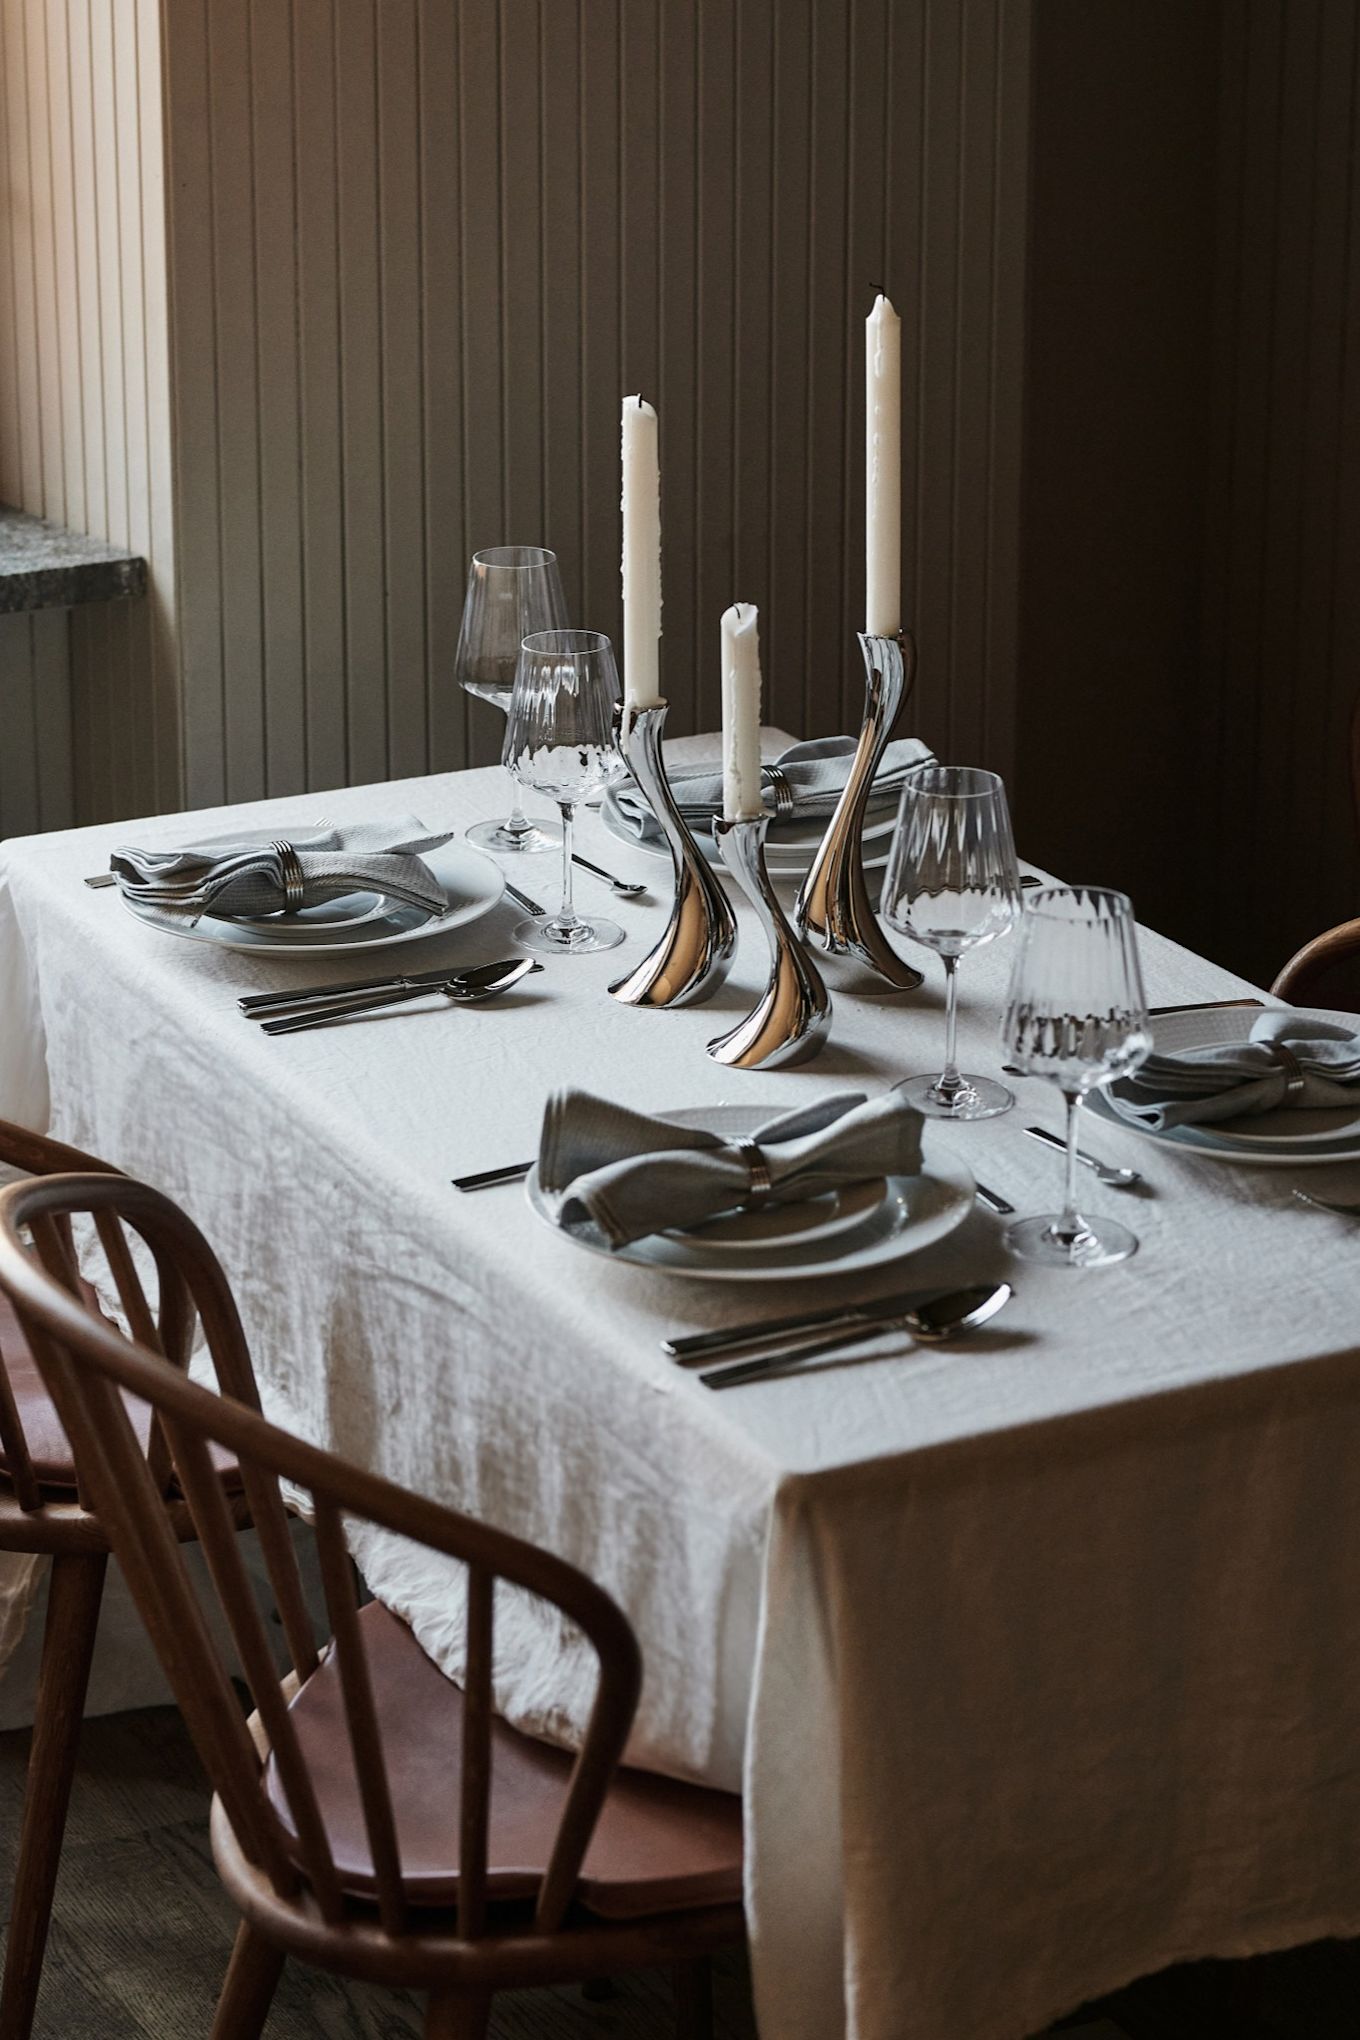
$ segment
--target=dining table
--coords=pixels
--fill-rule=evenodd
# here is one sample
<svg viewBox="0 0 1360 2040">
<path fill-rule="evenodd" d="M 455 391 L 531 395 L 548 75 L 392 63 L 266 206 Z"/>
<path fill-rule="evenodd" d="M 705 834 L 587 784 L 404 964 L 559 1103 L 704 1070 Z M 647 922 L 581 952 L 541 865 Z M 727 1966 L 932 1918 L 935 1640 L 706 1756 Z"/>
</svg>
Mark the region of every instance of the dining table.
<svg viewBox="0 0 1360 2040">
<path fill-rule="evenodd" d="M 704 1052 L 764 983 L 765 943 L 743 904 L 733 974 L 708 1004 L 664 1011 L 616 1002 L 607 985 L 657 938 L 669 904 L 669 866 L 582 814 L 577 841 L 589 858 L 650 889 L 629 901 L 581 873 L 577 896 L 625 925 L 624 949 L 558 959 L 485 1007 L 434 1002 L 338 1026 L 269 1038 L 237 1008 L 241 995 L 357 974 L 370 959 L 246 955 L 139 924 L 115 891 L 87 887 L 116 844 L 168 845 L 225 830 L 404 815 L 458 833 L 504 810 L 505 779 L 488 767 L 0 843 L 0 1112 L 146 1178 L 184 1206 L 216 1249 L 238 1299 L 269 1416 L 333 1451 L 561 1554 L 613 1594 L 637 1630 L 646 1671 L 627 1761 L 743 1794 L 754 1997 L 763 2040 L 1016 2040 L 1137 1976 L 1186 1958 L 1242 1956 L 1360 1929 L 1360 1240 L 1354 1224 L 1296 1202 L 1293 1187 L 1356 1191 L 1354 1163 L 1304 1171 L 1204 1161 L 1091 1118 L 1083 1144 L 1145 1178 L 1133 1192 L 1082 1180 L 1090 1205 L 1131 1222 L 1141 1247 L 1122 1265 L 1085 1272 L 1013 1262 L 1000 1218 L 977 1203 L 957 1228 L 908 1259 L 837 1280 L 701 1281 L 588 1253 L 530 1209 L 522 1182 L 464 1194 L 451 1179 L 534 1156 L 547 1095 L 567 1085 L 653 1112 L 741 1104 L 777 1111 L 844 1091 L 873 1095 L 939 1062 L 943 979 L 923 951 L 924 987 L 899 995 L 830 962 L 831 1037 L 815 1061 L 775 1072 L 724 1068 Z M 801 1371 L 716 1394 L 661 1349 L 665 1338 L 854 1297 L 1002 1280 L 1016 1293 L 991 1324 L 944 1346 L 885 1331 Z M 512 1722 L 567 1745 L 580 1733 L 594 1686 L 589 1649 L 540 1603 L 504 1592 L 497 1605 L 497 1705 Z M 985 1123 L 926 1125 L 925 1161 L 964 1166 L 1022 1214 L 1059 1208 L 1062 1162 L 1024 1130 L 1061 1127 L 1062 1099 L 1045 1081 L 1015 1077 L 1016 1108 Z M 456 1567 L 359 1530 L 354 1551 L 368 1584 L 455 1679 L 462 1663 L 462 1585 Z M 1011 935 L 965 958 L 960 974 L 960 1060 L 995 1074 Z M 1154 1006 L 1268 995 L 1146 927 L 1140 955 Z M 510 956 L 516 905 L 401 950 L 418 969 Z M 503 860 L 512 883 L 553 906 L 558 867 L 546 854 Z"/>
</svg>

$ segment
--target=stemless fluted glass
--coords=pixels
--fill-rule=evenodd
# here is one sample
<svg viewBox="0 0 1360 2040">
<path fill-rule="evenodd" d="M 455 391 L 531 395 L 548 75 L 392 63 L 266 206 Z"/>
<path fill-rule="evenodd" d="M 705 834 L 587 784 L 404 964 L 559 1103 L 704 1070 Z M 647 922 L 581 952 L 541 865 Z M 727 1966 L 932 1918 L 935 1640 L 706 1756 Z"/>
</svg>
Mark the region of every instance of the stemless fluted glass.
<svg viewBox="0 0 1360 2040">
<path fill-rule="evenodd" d="M 611 639 L 597 632 L 563 629 L 527 635 L 522 645 L 508 716 L 503 762 L 516 781 L 556 800 L 562 819 L 563 878 L 561 907 L 550 919 L 528 919 L 516 925 L 513 935 L 524 947 L 550 953 L 581 953 L 611 948 L 624 939 L 623 929 L 606 919 L 583 921 L 574 913 L 572 836 L 575 805 L 602 793 L 624 771 L 615 732 L 615 709 L 620 695 Z"/>
<path fill-rule="evenodd" d="M 1056 887 L 1035 891 L 1026 899 L 1000 1039 L 1008 1059 L 1028 1074 L 1044 1076 L 1061 1088 L 1067 1107 L 1066 1192 L 1062 1213 L 1021 1220 L 1007 1231 L 1007 1245 L 1020 1257 L 1053 1265 L 1092 1268 L 1120 1261 L 1136 1251 L 1138 1238 L 1117 1220 L 1084 1217 L 1077 1204 L 1079 1110 L 1088 1093 L 1129 1073 L 1148 1056 L 1151 1040 L 1132 909 L 1125 894 L 1098 888 Z"/>
<path fill-rule="evenodd" d="M 455 677 L 466 691 L 508 713 L 522 642 L 533 633 L 567 627 L 568 617 L 555 554 L 541 547 L 505 546 L 478 551 L 472 558 L 455 661 Z M 524 811 L 518 783 L 514 783 L 512 812 L 504 822 L 479 823 L 467 831 L 469 841 L 499 854 L 541 852 L 557 847 L 561 838 L 557 826 L 533 823 Z"/>
<path fill-rule="evenodd" d="M 879 908 L 887 924 L 940 955 L 946 975 L 946 1039 L 944 1067 L 939 1077 L 911 1077 L 897 1088 L 926 1115 L 959 1121 L 994 1117 L 1014 1105 L 1013 1093 L 992 1079 L 960 1073 L 956 1061 L 957 1004 L 956 970 L 961 954 L 1008 931 L 1019 910 L 1019 881 L 1005 789 L 999 775 L 977 768 L 928 764 L 906 775 Z"/>
</svg>

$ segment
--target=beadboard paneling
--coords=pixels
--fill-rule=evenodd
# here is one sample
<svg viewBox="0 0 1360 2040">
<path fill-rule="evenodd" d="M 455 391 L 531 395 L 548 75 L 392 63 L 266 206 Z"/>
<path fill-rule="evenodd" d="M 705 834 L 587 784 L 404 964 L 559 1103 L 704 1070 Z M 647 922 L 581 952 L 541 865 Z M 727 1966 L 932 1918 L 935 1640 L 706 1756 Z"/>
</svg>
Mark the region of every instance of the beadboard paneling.
<svg viewBox="0 0 1360 2040">
<path fill-rule="evenodd" d="M 761 604 L 770 719 L 821 731 L 855 720 L 861 695 L 853 638 L 862 592 L 862 327 L 875 285 L 886 284 L 906 317 L 906 584 L 922 644 L 919 723 L 942 747 L 1011 763 L 1030 0 L 550 0 L 177 0 L 165 23 L 186 794 L 193 805 L 494 757 L 501 736 L 493 713 L 452 691 L 451 664 L 467 556 L 478 544 L 554 544 L 578 618 L 619 635 L 618 402 L 642 387 L 662 418 L 666 686 L 677 731 L 717 722 L 719 612 L 735 597 Z"/>
<path fill-rule="evenodd" d="M 179 794 L 178 682 L 173 651 L 174 546 L 168 396 L 158 0 L 0 0 L 0 499 L 146 556 L 152 585 L 146 602 L 110 604 L 97 616 L 33 622 L 27 636 L 33 663 L 21 672 L 23 629 L 6 629 L 6 714 L 14 696 L 50 701 L 57 642 L 69 647 L 74 757 L 62 779 L 75 784 L 77 813 L 85 820 L 174 806 Z M 52 786 L 50 758 L 37 751 L 12 760 L 13 782 Z M 9 744 L 37 740 L 23 719 Z M 0 831 L 25 825 L 0 807 Z M 56 817 L 61 804 L 51 791 L 44 812 Z"/>
</svg>

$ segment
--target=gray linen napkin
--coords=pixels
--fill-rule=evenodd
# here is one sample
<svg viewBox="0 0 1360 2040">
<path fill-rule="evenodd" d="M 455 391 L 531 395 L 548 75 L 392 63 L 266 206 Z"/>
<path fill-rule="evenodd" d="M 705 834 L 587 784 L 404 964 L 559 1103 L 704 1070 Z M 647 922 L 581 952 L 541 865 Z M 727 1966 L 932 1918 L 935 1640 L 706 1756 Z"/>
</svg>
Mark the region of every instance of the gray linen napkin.
<svg viewBox="0 0 1360 2040">
<path fill-rule="evenodd" d="M 1343 1025 L 1313 1020 L 1289 1009 L 1265 1013 L 1254 1022 L 1249 1039 L 1176 1054 L 1151 1054 L 1134 1075 L 1110 1090 L 1110 1103 L 1123 1117 L 1156 1130 L 1244 1117 L 1277 1108 L 1318 1109 L 1360 1103 L 1360 1022 L 1354 1032 Z M 1288 1095 L 1289 1069 L 1272 1054 L 1271 1043 L 1279 1042 L 1297 1061 L 1305 1081 L 1301 1092 Z"/>
<path fill-rule="evenodd" d="M 722 1132 L 682 1127 L 579 1091 L 552 1093 L 545 1109 L 538 1164 L 541 1189 L 556 1199 L 559 1223 L 594 1222 L 614 1248 L 663 1229 L 695 1226 L 744 1202 L 750 1191 L 750 1169 L 739 1148 Z M 746 1137 L 759 1144 L 771 1177 L 773 1202 L 797 1202 L 835 1187 L 890 1174 L 916 1175 L 920 1167 L 922 1117 L 896 1092 L 866 1102 L 862 1093 L 841 1094 L 771 1119 Z"/>
<path fill-rule="evenodd" d="M 279 855 L 254 832 L 256 841 L 230 834 L 171 849 L 117 848 L 109 861 L 125 896 L 194 922 L 206 913 L 254 918 L 283 911 L 286 900 Z M 414 816 L 398 817 L 328 829 L 278 832 L 297 852 L 304 880 L 304 906 L 314 906 L 360 891 L 375 891 L 394 901 L 442 915 L 449 907 L 447 895 L 419 855 L 450 840 L 451 831 L 431 835 Z"/>
<path fill-rule="evenodd" d="M 843 735 L 795 744 L 774 761 L 787 780 L 795 801 L 795 814 L 784 821 L 830 817 L 843 791 L 858 742 L 854 737 Z M 723 811 L 723 776 L 721 766 L 707 765 L 668 774 L 671 790 L 684 817 L 694 827 L 704 825 Z M 915 766 L 933 761 L 933 753 L 919 738 L 905 738 L 888 745 L 870 792 L 870 810 L 887 812 L 898 799 L 904 775 Z M 634 781 L 628 778 L 608 792 L 606 805 L 619 826 L 640 841 L 665 841 L 649 804 Z M 773 797 L 767 788 L 766 803 L 773 810 Z"/>
</svg>

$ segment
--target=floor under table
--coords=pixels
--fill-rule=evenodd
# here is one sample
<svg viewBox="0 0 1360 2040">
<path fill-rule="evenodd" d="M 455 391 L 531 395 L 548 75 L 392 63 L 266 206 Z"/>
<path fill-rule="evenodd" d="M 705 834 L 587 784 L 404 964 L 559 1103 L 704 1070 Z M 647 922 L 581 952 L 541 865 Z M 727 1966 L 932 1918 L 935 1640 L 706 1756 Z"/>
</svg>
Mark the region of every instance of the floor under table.
<svg viewBox="0 0 1360 2040">
<path fill-rule="evenodd" d="M 207 1789 L 177 1713 L 158 1709 L 90 1721 L 84 1731 L 35 2040 L 186 2040 L 208 2031 L 237 1920 L 211 1863 L 206 1831 Z M 1339 2040 L 1360 2030 L 1360 1944 L 1328 1943 L 1246 1965 L 1202 1964 L 1153 1977 L 1053 2029 L 1053 2040 Z M 609 2000 L 588 2003 L 577 1989 L 507 1993 L 498 1998 L 492 2040 L 668 2040 L 672 2029 L 668 1981 L 651 1975 L 621 1979 Z M 415 1999 L 288 1965 L 266 2033 L 277 2040 L 419 2040 L 422 2013 Z M 0 1734 L 0 1867 L 7 1920 L 9 1870 L 14 1858 L 29 1740 L 25 1731 Z M 717 2024 L 721 2040 L 755 2040 L 744 1964 L 734 1958 L 720 1964 Z M 1252 2011 L 1245 2009 L 1244 1983 L 1251 1984 Z"/>
</svg>

